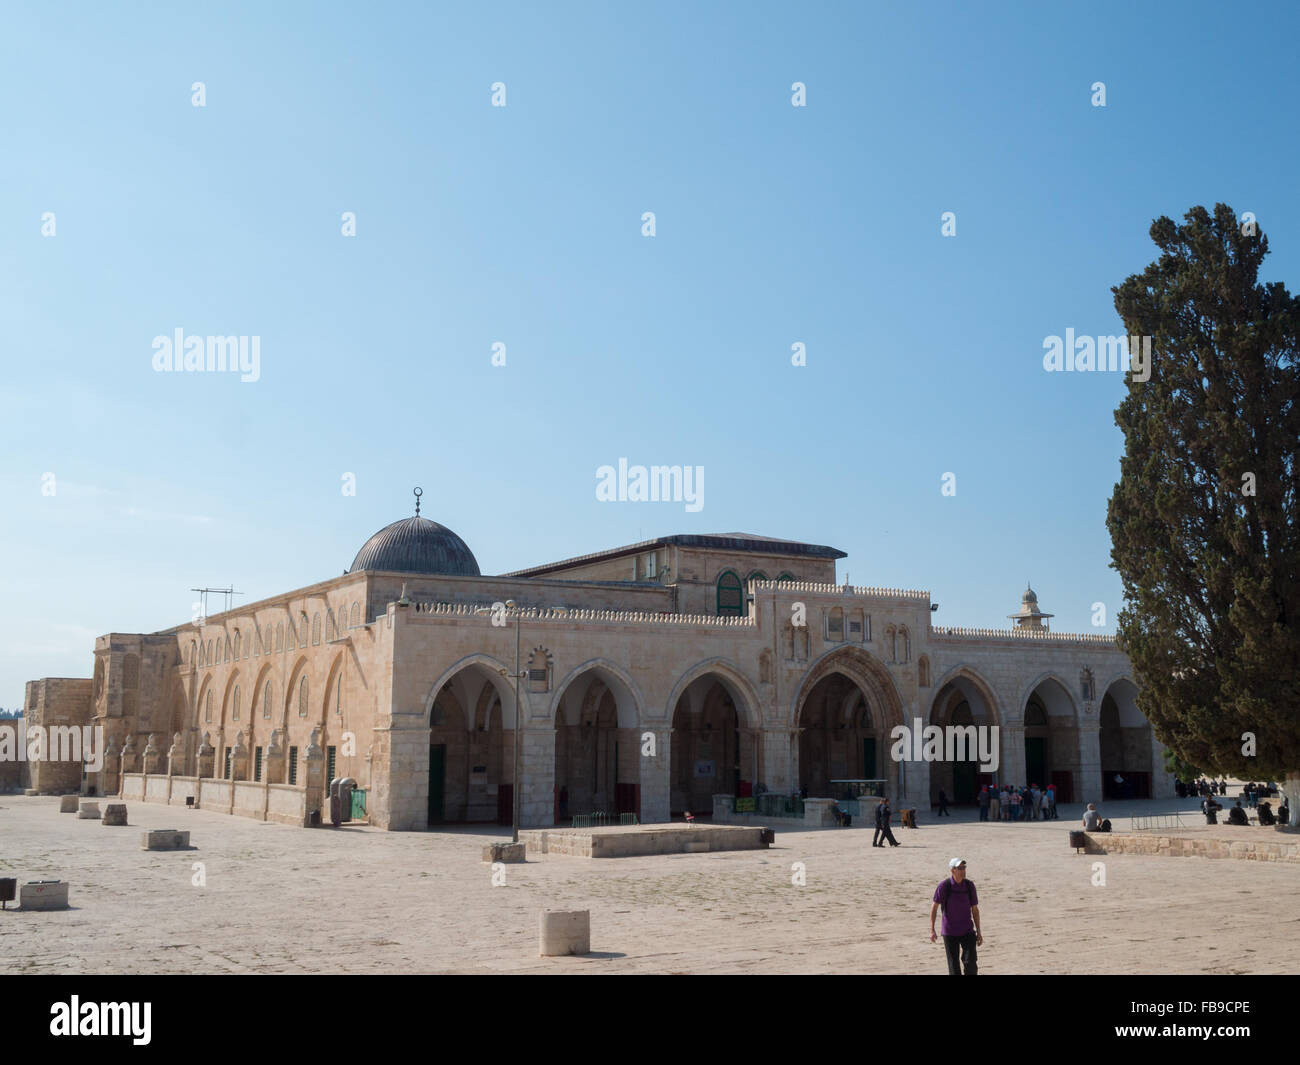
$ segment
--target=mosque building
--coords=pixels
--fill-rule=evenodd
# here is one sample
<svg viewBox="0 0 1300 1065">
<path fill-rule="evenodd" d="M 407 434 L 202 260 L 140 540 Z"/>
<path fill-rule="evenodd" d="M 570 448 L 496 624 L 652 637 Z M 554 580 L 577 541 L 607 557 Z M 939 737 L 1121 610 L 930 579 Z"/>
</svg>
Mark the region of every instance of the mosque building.
<svg viewBox="0 0 1300 1065">
<path fill-rule="evenodd" d="M 1119 774 L 1137 798 L 1172 795 L 1159 744 L 1139 710 L 1129 661 L 1108 635 L 1052 633 L 1031 588 L 1008 629 L 934 628 L 929 592 L 837 584 L 836 548 L 742 533 L 671 535 L 494 576 L 484 576 L 469 546 L 451 530 L 418 514 L 388 524 L 364 542 L 344 575 L 153 633 L 107 633 L 94 642 L 92 679 L 45 678 L 27 683 L 27 722 L 102 726 L 108 752 L 99 770 L 53 762 L 30 765 L 30 787 L 41 792 L 74 791 L 183 805 L 191 797 L 210 810 L 306 826 L 326 813 L 329 780 L 351 776 L 363 792 L 367 821 L 388 830 L 421 830 L 452 822 L 511 822 L 518 736 L 521 824 L 546 827 L 585 812 L 632 813 L 643 823 L 712 812 L 714 795 L 830 794 L 833 780 L 881 780 L 896 803 L 929 807 L 943 787 L 953 802 L 972 801 L 981 782 L 1055 784 L 1061 802 L 1102 800 Z M 915 724 L 997 726 L 1000 750 L 997 773 L 984 773 L 974 756 L 953 762 L 892 755 L 891 729 Z"/>
</svg>

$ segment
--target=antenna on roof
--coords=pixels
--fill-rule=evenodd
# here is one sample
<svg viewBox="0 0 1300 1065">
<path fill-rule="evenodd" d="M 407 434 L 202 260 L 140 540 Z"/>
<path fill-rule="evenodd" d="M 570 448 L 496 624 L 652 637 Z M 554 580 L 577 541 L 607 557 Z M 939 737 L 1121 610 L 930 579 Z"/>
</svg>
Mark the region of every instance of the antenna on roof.
<svg viewBox="0 0 1300 1065">
<path fill-rule="evenodd" d="M 421 487 L 415 487 L 413 493 L 415 497 L 415 514 L 417 518 L 420 513 L 420 500 L 423 493 Z"/>
<path fill-rule="evenodd" d="M 245 594 L 234 589 L 233 585 L 227 588 L 192 588 L 191 591 L 198 592 L 202 595 L 202 605 L 203 617 L 207 617 L 208 613 L 207 604 L 207 598 L 210 593 L 214 594 L 218 593 L 224 595 L 224 605 L 223 612 L 227 612 L 231 609 L 233 596 Z"/>
</svg>

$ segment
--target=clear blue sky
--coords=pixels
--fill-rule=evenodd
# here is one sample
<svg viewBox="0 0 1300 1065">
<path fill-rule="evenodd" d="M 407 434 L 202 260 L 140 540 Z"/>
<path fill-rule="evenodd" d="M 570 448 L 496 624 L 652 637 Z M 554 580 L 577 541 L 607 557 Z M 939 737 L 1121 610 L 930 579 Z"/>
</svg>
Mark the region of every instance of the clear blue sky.
<svg viewBox="0 0 1300 1065">
<path fill-rule="evenodd" d="M 931 589 L 941 624 L 1004 626 L 1029 577 L 1058 630 L 1091 631 L 1091 603 L 1121 604 L 1103 519 L 1123 444 L 1111 414 L 1124 389 L 1118 374 L 1045 374 L 1044 336 L 1120 333 L 1109 288 L 1153 259 L 1149 221 L 1220 201 L 1254 212 L 1274 245 L 1267 276 L 1298 283 L 1296 9 L 1281 5 L 1111 4 L 607 4 L 129 5 L 18 3 L 0 15 L 0 337 L 3 354 L 0 706 L 19 706 L 27 678 L 90 675 L 93 636 L 109 631 L 152 631 L 188 620 L 193 586 L 235 584 L 247 602 L 340 574 L 372 531 L 411 512 L 411 486 L 424 486 L 424 513 L 457 530 L 489 574 L 673 532 L 747 531 L 837 545 L 853 582 Z M 152 371 L 152 339 L 176 330 L 261 337 L 261 380 Z M 596 502 L 595 469 L 618 461 L 705 466 L 705 506 Z M 957 237 L 940 237 L 941 212 L 957 212 Z M 807 83 L 807 108 L 791 107 L 792 82 Z M 357 237 L 340 236 L 342 212 L 356 212 Z M 490 365 L 492 343 L 507 344 L 507 367 Z M 790 366 L 792 343 L 807 344 L 807 366 Z M 657 236 L 641 236 L 642 212 L 656 212 Z M 206 83 L 206 108 L 191 106 L 192 82 Z M 495 81 L 507 84 L 507 107 L 490 106 Z M 940 496 L 945 471 L 957 473 L 957 496 Z M 1107 107 L 1091 106 L 1093 82 L 1106 83 Z M 41 236 L 42 213 L 55 212 L 56 237 Z M 355 498 L 340 493 L 344 472 L 357 475 Z"/>
</svg>

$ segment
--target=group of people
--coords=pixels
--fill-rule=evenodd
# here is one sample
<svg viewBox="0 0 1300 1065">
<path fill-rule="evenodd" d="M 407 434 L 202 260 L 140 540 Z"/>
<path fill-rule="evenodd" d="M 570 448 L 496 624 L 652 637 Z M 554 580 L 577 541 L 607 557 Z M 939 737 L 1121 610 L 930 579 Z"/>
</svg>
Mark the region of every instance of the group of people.
<svg viewBox="0 0 1300 1065">
<path fill-rule="evenodd" d="M 1201 778 L 1193 781 L 1175 780 L 1175 794 L 1180 798 L 1201 796 L 1227 795 L 1227 784 L 1226 779 L 1216 780 Z"/>
<path fill-rule="evenodd" d="M 1042 789 L 1035 783 L 1019 789 L 1013 785 L 1004 785 L 999 789 L 982 786 L 978 796 L 979 816 L 980 821 L 999 820 L 1010 821 L 1047 820 L 1060 819 L 1057 809 L 1055 786 L 1051 784 Z"/>
</svg>

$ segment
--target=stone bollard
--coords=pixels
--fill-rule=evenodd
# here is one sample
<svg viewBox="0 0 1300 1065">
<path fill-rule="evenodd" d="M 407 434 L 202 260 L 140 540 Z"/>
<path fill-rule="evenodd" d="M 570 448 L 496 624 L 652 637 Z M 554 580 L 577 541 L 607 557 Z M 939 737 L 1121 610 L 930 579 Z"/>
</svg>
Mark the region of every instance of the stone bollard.
<svg viewBox="0 0 1300 1065">
<path fill-rule="evenodd" d="M 78 819 L 101 819 L 101 814 L 97 801 L 81 800 L 78 812 Z"/>
<path fill-rule="evenodd" d="M 486 862 L 521 863 L 526 861 L 526 843 L 497 843 L 484 846 L 482 852 L 482 861 Z"/>
<path fill-rule="evenodd" d="M 68 897 L 69 883 L 61 881 L 35 881 L 23 884 L 20 889 L 20 909 L 25 910 L 63 910 L 69 907 Z"/>
<path fill-rule="evenodd" d="M 60 812 L 65 813 L 70 812 L 74 813 L 78 812 L 80 801 L 80 796 L 75 794 L 69 794 L 61 797 L 60 804 Z"/>
<path fill-rule="evenodd" d="M 149 830 L 142 834 L 142 849 L 149 850 L 179 850 L 190 849 L 190 832 L 172 829 Z"/>
<path fill-rule="evenodd" d="M 590 923 L 589 910 L 575 911 L 545 909 L 540 912 L 539 942 L 540 956 L 584 955 L 590 952 Z"/>
<path fill-rule="evenodd" d="M 125 804 L 107 804 L 103 810 L 102 824 L 116 826 L 125 826 L 128 824 L 127 819 L 127 808 Z"/>
</svg>

